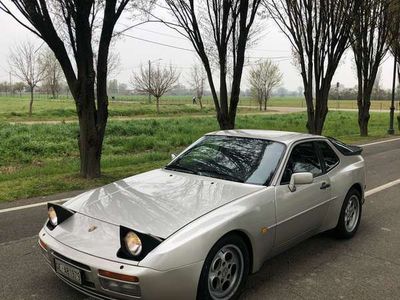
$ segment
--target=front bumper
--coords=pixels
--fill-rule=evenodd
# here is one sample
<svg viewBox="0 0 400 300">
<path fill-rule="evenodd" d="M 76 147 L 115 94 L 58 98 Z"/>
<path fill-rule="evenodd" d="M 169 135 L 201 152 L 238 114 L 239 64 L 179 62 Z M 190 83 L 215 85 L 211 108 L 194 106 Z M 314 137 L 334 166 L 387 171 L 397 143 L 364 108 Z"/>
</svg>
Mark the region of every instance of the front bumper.
<svg viewBox="0 0 400 300">
<path fill-rule="evenodd" d="M 146 299 L 196 299 L 198 281 L 201 271 L 203 265 L 203 261 L 189 265 L 166 271 L 160 271 L 149 268 L 115 262 L 87 254 L 76 250 L 61 243 L 49 235 L 44 228 L 39 234 L 39 239 L 46 244 L 45 248 L 39 243 L 42 252 L 47 263 L 59 278 L 74 288 L 85 294 L 98 299 Z M 120 293 L 106 289 L 102 286 L 98 272 L 99 269 L 116 273 L 135 276 L 139 278 L 139 282 L 129 284 L 134 285 L 131 294 Z M 80 270 L 82 274 L 82 284 L 78 284 L 72 281 L 55 271 L 55 259 L 72 266 Z"/>
</svg>

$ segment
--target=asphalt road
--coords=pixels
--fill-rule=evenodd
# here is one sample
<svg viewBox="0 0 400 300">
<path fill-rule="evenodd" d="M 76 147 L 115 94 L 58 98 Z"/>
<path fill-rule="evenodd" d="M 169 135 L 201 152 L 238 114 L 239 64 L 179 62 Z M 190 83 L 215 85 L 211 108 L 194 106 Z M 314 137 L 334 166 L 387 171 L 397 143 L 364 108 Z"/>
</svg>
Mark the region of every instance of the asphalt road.
<svg viewBox="0 0 400 300">
<path fill-rule="evenodd" d="M 338 240 L 326 234 L 322 234 L 308 240 L 266 262 L 258 273 L 251 275 L 241 299 L 400 299 L 400 185 L 396 185 L 367 197 L 358 234 L 351 240 L 346 241 Z M 61 282 L 44 263 L 37 245 L 37 235 L 46 218 L 46 207 L 42 206 L 15 211 L 1 213 L 2 209 L 49 199 L 37 199 L 19 202 L 0 204 L 0 299 L 88 299 Z M 367 146 L 363 154 L 367 164 L 367 191 L 400 178 L 400 140 Z"/>
</svg>

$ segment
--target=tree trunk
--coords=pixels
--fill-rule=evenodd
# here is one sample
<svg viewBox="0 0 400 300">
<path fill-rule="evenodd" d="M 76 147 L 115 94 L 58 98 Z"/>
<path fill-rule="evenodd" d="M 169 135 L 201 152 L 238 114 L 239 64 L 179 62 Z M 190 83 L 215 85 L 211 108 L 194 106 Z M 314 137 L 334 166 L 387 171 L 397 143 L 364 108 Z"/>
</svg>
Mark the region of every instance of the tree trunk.
<svg viewBox="0 0 400 300">
<path fill-rule="evenodd" d="M 158 115 L 160 112 L 160 108 L 159 106 L 160 102 L 159 104 L 160 100 L 159 99 L 161 98 L 157 97 L 156 98 L 156 110 Z"/>
<path fill-rule="evenodd" d="M 312 86 L 305 86 L 305 89 L 304 94 L 306 102 L 307 110 L 307 122 L 306 126 L 308 130 L 309 133 L 314 134 L 316 133 L 315 123 L 314 106 L 312 92 Z"/>
<path fill-rule="evenodd" d="M 56 99 L 57 98 L 56 95 L 55 87 L 53 84 L 51 87 L 52 99 Z"/>
<path fill-rule="evenodd" d="M 34 96 L 34 88 L 32 87 L 30 87 L 30 96 L 29 111 L 29 117 L 33 116 L 32 115 L 33 106 Z"/>
<path fill-rule="evenodd" d="M 76 104 L 80 130 L 78 143 L 80 151 L 80 173 L 82 177 L 90 179 L 100 177 L 101 173 L 101 167 L 100 163 L 102 146 L 107 118 L 106 110 L 107 106 L 102 95 L 104 88 L 104 68 L 100 68 L 97 78 L 97 90 L 95 87 L 96 77 L 96 73 L 94 69 L 94 63 L 93 51 L 91 43 L 92 37 L 92 32 L 90 24 L 87 17 L 90 13 L 90 2 L 78 1 L 78 11 L 82 9 L 82 14 L 87 16 L 77 20 L 80 22 L 76 25 L 82 29 L 76 33 L 76 55 L 79 59 L 78 70 L 78 77 L 75 86 L 75 91 L 74 96 Z M 100 40 L 98 59 L 98 64 L 104 65 L 104 55 L 103 50 L 108 49 L 107 46 L 102 44 L 103 36 L 103 30 Z M 100 96 L 97 100 L 97 108 L 96 105 L 96 90 Z"/>
<path fill-rule="evenodd" d="M 314 120 L 315 124 L 314 126 L 315 130 L 313 134 L 322 135 L 323 129 L 327 114 L 328 114 L 328 100 L 330 88 L 330 80 L 329 83 L 322 86 L 319 91 L 316 92 L 315 118 Z"/>
<path fill-rule="evenodd" d="M 97 126 L 96 117 L 94 79 L 91 75 L 87 79 L 82 78 L 80 81 L 80 89 L 79 96 L 77 100 L 77 108 L 79 120 L 79 134 L 78 143 L 80 151 L 80 174 L 82 177 L 90 179 L 99 177 L 101 175 L 101 171 L 100 165 L 102 144 L 104 136 L 104 130 L 99 130 L 101 126 Z"/>
<path fill-rule="evenodd" d="M 198 97 L 198 99 L 201 111 L 203 109 L 202 98 L 200 97 Z"/>
<path fill-rule="evenodd" d="M 369 97 L 365 97 L 363 101 L 357 101 L 358 105 L 358 121 L 360 132 L 360 136 L 364 137 L 368 136 L 368 126 L 370 118 L 370 114 L 369 112 L 370 106 L 371 104 L 369 99 L 366 99 Z"/>
<path fill-rule="evenodd" d="M 368 125 L 370 117 L 368 112 L 367 111 L 365 115 L 363 114 L 360 118 L 360 114 L 359 116 L 359 120 L 360 136 L 364 137 L 368 136 Z"/>
<path fill-rule="evenodd" d="M 80 152 L 80 174 L 82 177 L 90 179 L 99 177 L 101 174 L 101 168 L 100 164 L 101 158 L 101 148 L 102 146 L 101 141 L 104 137 L 99 136 L 95 127 L 95 126 L 83 118 L 82 118 L 79 125 L 80 129 L 79 141 L 78 141 Z"/>
<path fill-rule="evenodd" d="M 217 117 L 218 122 L 221 130 L 230 130 L 235 128 L 235 122 L 228 117 L 230 116 L 223 116 L 222 114 L 218 114 Z"/>
</svg>

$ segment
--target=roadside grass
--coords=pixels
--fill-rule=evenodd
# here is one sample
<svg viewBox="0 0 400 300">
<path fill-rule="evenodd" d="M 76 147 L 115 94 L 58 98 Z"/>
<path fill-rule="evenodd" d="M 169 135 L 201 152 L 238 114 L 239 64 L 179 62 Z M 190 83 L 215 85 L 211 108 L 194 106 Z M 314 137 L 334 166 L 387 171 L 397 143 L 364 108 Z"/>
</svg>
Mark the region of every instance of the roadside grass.
<svg viewBox="0 0 400 300">
<path fill-rule="evenodd" d="M 194 118 L 189 116 L 176 118 L 120 121 L 109 121 L 104 146 L 102 165 L 103 177 L 93 180 L 86 180 L 79 177 L 79 156 L 77 142 L 78 128 L 77 124 L 59 124 L 55 125 L 41 124 L 32 125 L 0 123 L 0 201 L 3 201 L 47 195 L 60 192 L 93 188 L 119 179 L 165 165 L 170 160 L 170 154 L 178 152 L 207 132 L 218 130 L 217 122 L 214 117 L 198 117 Z M 353 112 L 330 112 L 327 119 L 324 134 L 338 138 L 346 142 L 357 142 L 385 137 L 388 123 L 387 114 L 372 113 L 370 124 L 370 137 L 366 139 L 358 137 L 357 114 Z M 285 115 L 254 115 L 250 116 L 240 115 L 237 119 L 237 128 L 265 129 L 282 130 L 305 132 L 306 113 L 297 113 Z"/>
</svg>

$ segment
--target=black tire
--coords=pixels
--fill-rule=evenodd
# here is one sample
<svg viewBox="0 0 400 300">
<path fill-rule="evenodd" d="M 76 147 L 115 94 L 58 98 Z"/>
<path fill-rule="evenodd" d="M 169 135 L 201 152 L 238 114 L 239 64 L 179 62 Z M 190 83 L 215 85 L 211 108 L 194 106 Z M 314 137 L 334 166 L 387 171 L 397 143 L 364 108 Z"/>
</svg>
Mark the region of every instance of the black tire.
<svg viewBox="0 0 400 300">
<path fill-rule="evenodd" d="M 198 286 L 197 295 L 197 300 L 205 300 L 216 299 L 220 300 L 237 299 L 242 291 L 250 271 L 250 258 L 249 251 L 245 242 L 238 234 L 230 234 L 221 238 L 211 249 L 205 260 L 200 277 Z M 213 281 L 209 278 L 210 272 L 210 268 L 212 268 L 212 264 L 214 261 L 214 270 L 217 263 L 214 259 L 218 260 L 217 255 L 224 248 L 229 250 L 223 253 L 227 254 L 231 248 L 234 251 L 240 251 L 243 259 L 242 275 L 235 281 L 234 288 L 232 284 L 232 292 L 225 297 L 215 297 L 215 291 L 209 291 L 213 288 L 211 285 Z M 232 271 L 234 266 L 229 267 L 227 259 L 225 269 L 232 278 L 233 279 Z M 221 290 L 223 286 L 218 276 L 217 281 L 219 282 L 217 286 L 221 286 Z M 223 268 L 221 266 L 218 270 Z M 229 281 L 227 279 L 228 284 L 229 286 Z"/>
<path fill-rule="evenodd" d="M 340 215 L 337 226 L 334 230 L 334 234 L 339 238 L 345 239 L 349 239 L 353 237 L 356 233 L 360 224 L 362 213 L 362 200 L 360 192 L 356 189 L 352 188 L 347 194 L 342 206 Z M 358 206 L 358 219 L 354 225 L 349 227 L 346 223 L 346 210 L 348 207 L 350 201 L 355 201 L 357 198 Z"/>
</svg>

